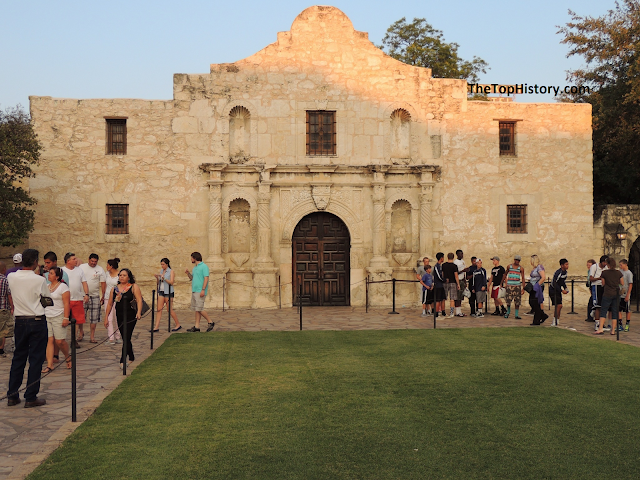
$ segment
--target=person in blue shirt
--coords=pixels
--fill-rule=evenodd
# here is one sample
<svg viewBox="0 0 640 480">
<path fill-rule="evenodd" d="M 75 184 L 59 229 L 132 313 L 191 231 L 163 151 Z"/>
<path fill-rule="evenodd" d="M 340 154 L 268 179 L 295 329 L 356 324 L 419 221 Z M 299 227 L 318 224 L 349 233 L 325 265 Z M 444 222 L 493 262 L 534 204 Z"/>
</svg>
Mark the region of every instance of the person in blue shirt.
<svg viewBox="0 0 640 480">
<path fill-rule="evenodd" d="M 422 284 L 422 303 L 423 311 L 421 316 L 427 316 L 432 314 L 433 292 L 433 278 L 431 274 L 431 270 L 432 270 L 430 265 L 424 265 L 425 272 L 420 279 L 420 283 Z"/>
<path fill-rule="evenodd" d="M 191 332 L 200 332 L 200 320 L 203 316 L 208 324 L 207 333 L 214 329 L 214 323 L 209 317 L 207 313 L 204 309 L 205 299 L 208 292 L 209 274 L 210 276 L 209 268 L 202 260 L 202 255 L 198 252 L 191 253 L 191 262 L 195 265 L 191 272 L 187 269 L 185 271 L 192 283 L 192 289 L 191 308 L 195 313 L 195 325 L 186 331 Z"/>
</svg>

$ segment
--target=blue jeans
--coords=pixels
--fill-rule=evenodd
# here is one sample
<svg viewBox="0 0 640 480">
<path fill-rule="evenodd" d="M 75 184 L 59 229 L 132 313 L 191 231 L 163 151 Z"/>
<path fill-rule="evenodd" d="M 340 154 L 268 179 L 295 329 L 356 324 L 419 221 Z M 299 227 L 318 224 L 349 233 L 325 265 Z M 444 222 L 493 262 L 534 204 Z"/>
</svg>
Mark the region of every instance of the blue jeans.
<svg viewBox="0 0 640 480">
<path fill-rule="evenodd" d="M 22 384 L 27 358 L 29 361 L 29 366 L 27 382 L 28 387 L 25 392 L 24 397 L 26 401 L 36 401 L 40 386 L 41 369 L 46 357 L 46 350 L 48 338 L 47 322 L 43 315 L 42 320 L 16 318 L 14 330 L 15 340 L 15 349 L 11 366 L 9 384 L 7 395 L 10 398 L 19 398 L 18 391 Z"/>
</svg>

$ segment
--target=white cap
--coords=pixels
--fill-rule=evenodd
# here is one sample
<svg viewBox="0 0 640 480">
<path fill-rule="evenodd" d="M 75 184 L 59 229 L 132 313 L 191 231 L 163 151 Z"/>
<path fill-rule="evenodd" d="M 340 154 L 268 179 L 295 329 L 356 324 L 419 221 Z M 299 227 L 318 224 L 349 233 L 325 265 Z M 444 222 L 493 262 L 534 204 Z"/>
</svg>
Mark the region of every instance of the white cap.
<svg viewBox="0 0 640 480">
<path fill-rule="evenodd" d="M 18 253 L 13 256 L 13 261 L 15 264 L 20 263 L 22 262 L 23 258 L 21 253 Z"/>
</svg>

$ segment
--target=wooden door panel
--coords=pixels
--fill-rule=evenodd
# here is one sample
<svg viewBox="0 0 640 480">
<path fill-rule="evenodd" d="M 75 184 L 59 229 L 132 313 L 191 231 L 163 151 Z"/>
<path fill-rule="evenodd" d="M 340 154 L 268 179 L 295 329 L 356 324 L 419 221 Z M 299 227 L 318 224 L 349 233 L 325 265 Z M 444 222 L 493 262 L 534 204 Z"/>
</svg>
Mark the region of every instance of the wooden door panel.
<svg viewBox="0 0 640 480">
<path fill-rule="evenodd" d="M 302 305 L 349 305 L 349 258 L 350 238 L 348 230 L 342 221 L 333 215 L 323 212 L 317 212 L 302 219 L 294 231 L 293 246 L 294 304 L 297 304 L 297 296 L 300 281 L 303 285 Z"/>
</svg>

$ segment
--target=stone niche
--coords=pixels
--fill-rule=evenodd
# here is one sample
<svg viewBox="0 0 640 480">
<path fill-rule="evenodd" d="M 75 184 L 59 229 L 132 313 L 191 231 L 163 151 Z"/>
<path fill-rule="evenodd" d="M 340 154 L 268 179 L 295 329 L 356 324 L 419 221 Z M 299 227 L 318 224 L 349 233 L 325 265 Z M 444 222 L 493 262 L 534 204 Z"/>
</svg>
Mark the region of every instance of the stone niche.
<svg viewBox="0 0 640 480">
<path fill-rule="evenodd" d="M 411 205 L 407 200 L 397 200 L 392 206 L 390 219 L 391 227 L 389 233 L 390 238 L 388 244 L 393 254 L 405 253 L 410 254 L 412 250 L 413 239 L 412 230 Z"/>
<path fill-rule="evenodd" d="M 407 164 L 410 160 L 411 116 L 408 111 L 401 109 L 395 109 L 391 115 L 391 137 L 390 141 L 391 145 L 391 156 L 393 163 L 400 164 Z"/>
<path fill-rule="evenodd" d="M 245 163 L 250 159 L 251 131 L 251 114 L 249 110 L 242 106 L 236 106 L 229 112 L 229 152 L 230 162 L 234 164 L 240 164 Z"/>
<path fill-rule="evenodd" d="M 250 205 L 245 199 L 236 199 L 231 202 L 229 206 L 228 232 L 228 249 L 229 253 L 234 254 L 243 253 L 247 254 L 247 260 L 250 252 L 251 240 L 250 211 Z"/>
</svg>

